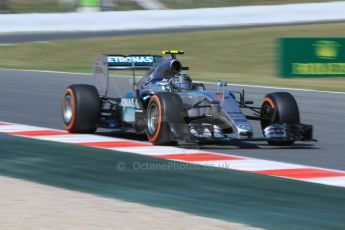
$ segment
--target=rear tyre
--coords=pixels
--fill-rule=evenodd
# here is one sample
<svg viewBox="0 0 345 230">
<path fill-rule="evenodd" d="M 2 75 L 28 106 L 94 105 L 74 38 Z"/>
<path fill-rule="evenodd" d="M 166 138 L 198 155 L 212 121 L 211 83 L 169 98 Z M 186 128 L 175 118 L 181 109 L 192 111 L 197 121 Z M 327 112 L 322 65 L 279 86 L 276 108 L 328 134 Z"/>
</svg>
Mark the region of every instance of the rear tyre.
<svg viewBox="0 0 345 230">
<path fill-rule="evenodd" d="M 262 103 L 261 110 L 262 108 L 261 119 L 261 126 L 263 131 L 267 126 L 274 124 L 296 124 L 300 123 L 300 116 L 298 106 L 296 101 L 294 97 L 290 93 L 284 92 L 277 92 L 271 93 L 266 95 Z M 293 140 L 289 141 L 268 140 L 269 145 L 279 145 L 284 146 L 291 145 L 295 142 Z M 266 117 L 268 119 L 262 119 Z"/>
<path fill-rule="evenodd" d="M 62 107 L 62 113 L 65 129 L 72 133 L 92 133 L 96 131 L 99 120 L 101 105 L 99 93 L 95 87 L 91 85 L 78 84 L 76 85 L 72 85 L 67 88 L 64 95 Z"/>
<path fill-rule="evenodd" d="M 181 98 L 177 94 L 169 92 L 162 92 L 152 96 L 147 107 L 146 113 L 147 129 L 147 136 L 150 142 L 155 145 L 169 145 L 176 144 L 176 132 L 182 132 L 186 125 L 183 116 L 183 104 Z"/>
</svg>

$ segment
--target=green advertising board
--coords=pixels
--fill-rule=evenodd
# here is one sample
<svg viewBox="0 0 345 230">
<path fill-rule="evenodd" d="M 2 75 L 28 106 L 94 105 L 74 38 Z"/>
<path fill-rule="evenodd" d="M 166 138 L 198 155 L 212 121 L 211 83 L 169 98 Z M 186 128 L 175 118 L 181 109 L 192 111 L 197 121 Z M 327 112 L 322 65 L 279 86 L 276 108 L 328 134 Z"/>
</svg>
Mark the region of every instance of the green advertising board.
<svg viewBox="0 0 345 230">
<path fill-rule="evenodd" d="M 281 77 L 289 77 L 293 78 L 306 77 L 304 78 L 313 77 L 345 77 L 345 38 L 281 38 L 279 41 L 279 50 L 280 54 L 279 63 L 279 69 Z"/>
</svg>

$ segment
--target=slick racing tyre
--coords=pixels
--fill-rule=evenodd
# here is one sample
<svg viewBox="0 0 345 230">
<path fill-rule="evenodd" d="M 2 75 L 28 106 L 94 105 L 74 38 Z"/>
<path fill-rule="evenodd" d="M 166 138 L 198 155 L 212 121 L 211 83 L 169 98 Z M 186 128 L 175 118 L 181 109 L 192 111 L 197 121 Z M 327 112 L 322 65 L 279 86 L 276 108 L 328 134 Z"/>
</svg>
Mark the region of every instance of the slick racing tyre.
<svg viewBox="0 0 345 230">
<path fill-rule="evenodd" d="M 183 104 L 181 98 L 177 94 L 169 92 L 161 92 L 152 96 L 149 102 L 146 110 L 147 132 L 147 136 L 150 142 L 155 145 L 171 145 L 177 143 L 176 136 L 176 132 L 183 132 L 184 127 L 186 126 L 183 116 Z M 171 131 L 174 129 L 175 133 Z"/>
<path fill-rule="evenodd" d="M 67 88 L 64 95 L 62 107 L 62 113 L 65 129 L 72 133 L 92 133 L 96 131 L 99 120 L 101 104 L 100 97 L 96 88 L 92 85 L 76 84 L 77 85 L 72 85 Z"/>
<path fill-rule="evenodd" d="M 271 93 L 266 95 L 262 103 L 261 110 L 262 108 L 261 119 L 261 127 L 263 131 L 267 126 L 274 124 L 296 124 L 300 123 L 300 116 L 298 106 L 296 101 L 293 96 L 289 93 L 285 92 L 277 92 Z M 280 145 L 285 146 L 293 144 L 295 142 L 292 140 L 287 140 L 289 141 L 283 140 L 284 141 L 278 140 L 270 140 L 267 142 L 271 145 Z"/>
</svg>

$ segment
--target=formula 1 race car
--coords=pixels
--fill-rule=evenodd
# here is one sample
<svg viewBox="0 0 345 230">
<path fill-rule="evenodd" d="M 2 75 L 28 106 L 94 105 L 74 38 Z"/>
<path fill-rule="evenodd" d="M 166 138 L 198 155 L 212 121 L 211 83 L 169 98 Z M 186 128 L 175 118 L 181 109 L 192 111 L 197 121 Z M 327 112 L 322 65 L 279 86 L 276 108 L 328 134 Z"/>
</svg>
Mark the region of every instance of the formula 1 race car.
<svg viewBox="0 0 345 230">
<path fill-rule="evenodd" d="M 297 141 L 311 141 L 313 130 L 311 125 L 301 124 L 299 111 L 295 98 L 288 92 L 278 92 L 267 94 L 264 98 L 261 105 L 257 107 L 251 106 L 254 102 L 246 100 L 244 91 L 236 92 L 229 90 L 227 82 L 217 81 L 215 91 L 207 90 L 204 84 L 193 82 L 185 70 L 190 68 L 182 66 L 181 62 L 177 59 L 177 55 L 185 53 L 183 51 L 169 50 L 162 53 L 172 56 L 167 59 L 160 55 L 102 55 L 95 60 L 94 67 L 94 74 L 97 81 L 97 86 L 80 84 L 68 86 L 64 95 L 62 111 L 65 129 L 72 133 L 94 133 L 98 127 L 111 129 L 123 132 L 134 132 L 140 134 L 146 134 L 150 142 L 156 145 L 170 145 L 178 143 L 230 143 L 230 141 L 251 141 L 264 140 L 273 145 L 290 145 Z M 109 70 L 132 70 L 133 76 L 133 88 L 125 97 L 117 98 L 108 96 L 109 82 Z M 253 127 L 249 120 L 260 120 L 263 137 L 253 137 Z M 135 70 L 147 70 L 146 74 L 136 83 Z M 245 114 L 244 111 L 251 112 L 251 115 Z"/>
</svg>

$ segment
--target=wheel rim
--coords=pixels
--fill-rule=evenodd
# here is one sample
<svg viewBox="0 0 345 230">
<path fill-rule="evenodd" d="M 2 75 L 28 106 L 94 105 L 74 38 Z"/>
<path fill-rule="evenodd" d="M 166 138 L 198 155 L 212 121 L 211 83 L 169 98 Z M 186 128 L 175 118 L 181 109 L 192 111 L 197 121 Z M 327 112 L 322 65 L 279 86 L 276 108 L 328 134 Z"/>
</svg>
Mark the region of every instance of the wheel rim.
<svg viewBox="0 0 345 230">
<path fill-rule="evenodd" d="M 71 122 L 73 114 L 73 103 L 72 98 L 70 94 L 67 94 L 65 97 L 63 107 L 63 113 L 64 121 L 67 125 L 68 124 Z"/>
<path fill-rule="evenodd" d="M 265 102 L 264 102 L 261 108 L 262 108 L 262 113 L 261 118 L 266 118 L 261 120 L 261 124 L 263 129 L 272 124 L 273 122 L 274 124 L 274 115 L 272 106 L 269 103 Z"/>
<path fill-rule="evenodd" d="M 155 133 L 158 126 L 159 114 L 158 108 L 156 104 L 154 103 L 152 103 L 149 108 L 148 113 L 148 131 L 150 135 L 153 135 Z"/>
</svg>

